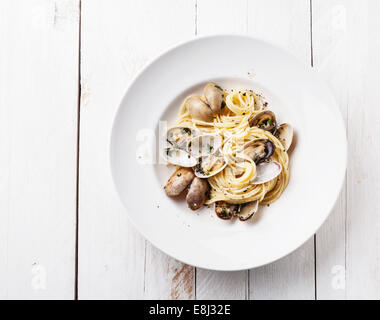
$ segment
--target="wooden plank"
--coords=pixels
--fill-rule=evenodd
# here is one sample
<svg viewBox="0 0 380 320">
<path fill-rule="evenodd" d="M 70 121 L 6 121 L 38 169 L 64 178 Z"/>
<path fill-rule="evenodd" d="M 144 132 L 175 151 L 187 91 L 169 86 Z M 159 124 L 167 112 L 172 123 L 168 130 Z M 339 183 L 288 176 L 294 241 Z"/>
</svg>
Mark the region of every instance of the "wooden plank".
<svg viewBox="0 0 380 320">
<path fill-rule="evenodd" d="M 0 1 L 0 37 L 2 50 L 0 50 L 0 188 L 0 299 L 74 299 L 75 265 L 76 176 L 76 153 L 77 127 L 79 4 L 77 0 L 63 1 L 9 1 Z"/>
<path fill-rule="evenodd" d="M 274 43 L 286 48 L 306 63 L 310 63 L 310 13 L 309 2 L 305 0 L 283 1 L 276 0 L 266 1 L 201 1 L 197 2 L 197 29 L 199 34 L 207 34 L 227 32 L 245 33 Z M 313 238 L 300 249 L 291 255 L 272 265 L 250 271 L 249 284 L 247 282 L 247 272 L 233 273 L 218 273 L 201 270 L 197 270 L 197 298 L 236 298 L 241 299 L 250 295 L 253 299 L 272 298 L 291 298 L 314 299 L 314 247 Z"/>
<path fill-rule="evenodd" d="M 284 47 L 306 64 L 310 64 L 310 58 L 311 54 L 310 49 L 311 40 L 310 33 L 310 9 L 308 0 L 291 0 L 287 1 L 275 0 L 267 1 L 248 1 L 248 33 L 254 36 Z M 311 239 L 299 249 L 290 255 L 272 264 L 256 269 L 250 271 L 249 295 L 251 299 L 314 299 L 314 241 Z"/>
<path fill-rule="evenodd" d="M 339 104 L 344 119 L 347 126 L 347 109 L 348 99 L 346 80 L 348 76 L 347 59 L 348 42 L 347 17 L 347 1 L 312 1 L 313 22 L 312 27 L 313 33 L 313 60 L 315 68 L 331 88 Z M 345 263 L 346 211 L 347 200 L 346 195 L 347 184 L 345 182 L 340 196 L 330 216 L 318 232 L 316 239 L 316 273 L 317 299 L 341 299 L 345 298 Z"/>
<path fill-rule="evenodd" d="M 265 300 L 310 300 L 314 299 L 314 264 L 313 237 L 304 245 L 293 253 L 282 259 L 266 266 L 250 270 L 250 280 L 249 289 L 250 299 Z"/>
<path fill-rule="evenodd" d="M 247 299 L 248 293 L 248 271 L 225 272 L 205 270 L 197 268 L 196 298 L 200 300 L 206 299 L 217 300 L 243 300 Z"/>
<path fill-rule="evenodd" d="M 194 35 L 195 25 L 195 2 L 184 0 L 163 0 L 123 1 L 92 0 L 82 2 L 82 93 L 81 116 L 80 171 L 80 194 L 79 281 L 79 298 L 114 298 L 191 299 L 194 295 L 194 269 L 177 262 L 151 246 L 131 227 L 124 210 L 116 194 L 109 171 L 108 152 L 110 131 L 114 115 L 128 83 L 136 73 L 147 61 L 164 49 Z"/>
<path fill-rule="evenodd" d="M 324 38 L 320 38 L 325 51 L 320 50 L 320 65 L 324 75 L 336 94 L 343 110 L 347 117 L 348 141 L 348 150 L 346 240 L 346 275 L 345 296 L 349 299 L 380 299 L 380 239 L 379 235 L 380 219 L 378 214 L 380 207 L 378 200 L 380 196 L 380 170 L 378 165 L 372 165 L 378 161 L 379 153 L 377 138 L 380 133 L 380 112 L 377 106 L 380 96 L 378 88 L 378 73 L 380 69 L 380 63 L 378 57 L 380 53 L 380 40 L 377 34 L 380 24 L 378 17 L 380 13 L 380 3 L 376 1 L 332 1 L 324 4 L 314 3 L 314 10 L 316 14 L 315 28 L 323 30 Z M 322 27 L 320 25 L 331 16 L 331 22 Z M 337 262 L 331 261 L 330 266 Z M 338 263 L 342 265 L 342 258 Z"/>
<path fill-rule="evenodd" d="M 348 110 L 348 136 L 349 146 L 347 202 L 347 245 L 346 249 L 347 299 L 380 299 L 380 215 L 380 168 L 377 164 L 380 155 L 377 138 L 380 134 L 380 110 L 377 105 L 380 98 L 380 92 L 378 88 L 378 76 L 380 68 L 380 41 L 377 31 L 380 27 L 380 22 L 378 18 L 380 14 L 380 2 L 368 0 L 360 3 L 350 0 L 347 6 L 347 23 L 349 39 L 349 51 L 350 57 L 347 66 L 350 70 L 348 93 L 349 97 Z"/>
<path fill-rule="evenodd" d="M 149 243 L 147 243 L 146 256 L 146 264 L 147 270 L 145 274 L 145 299 L 163 299 L 184 300 L 195 299 L 195 268 L 191 266 L 182 263 L 166 255 L 154 247 Z"/>
<path fill-rule="evenodd" d="M 197 35 L 205 35 L 223 33 L 236 33 L 245 34 L 247 29 L 247 0 L 197 0 Z M 248 271 L 234 272 L 218 272 L 201 269 L 197 269 L 196 280 L 196 299 L 246 299 L 247 295 L 248 275 Z"/>
</svg>

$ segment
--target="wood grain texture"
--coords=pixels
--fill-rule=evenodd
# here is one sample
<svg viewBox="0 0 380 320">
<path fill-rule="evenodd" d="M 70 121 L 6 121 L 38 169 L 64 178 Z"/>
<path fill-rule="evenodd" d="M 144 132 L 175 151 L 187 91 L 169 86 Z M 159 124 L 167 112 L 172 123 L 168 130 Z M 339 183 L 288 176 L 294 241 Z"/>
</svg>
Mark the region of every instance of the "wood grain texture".
<svg viewBox="0 0 380 320">
<path fill-rule="evenodd" d="M 80 189 L 79 224 L 80 228 L 79 247 L 79 297 L 83 299 L 92 298 L 112 298 L 191 299 L 194 295 L 194 269 L 177 262 L 151 246 L 131 227 L 126 214 L 116 194 L 109 171 L 108 147 L 112 122 L 119 103 L 132 76 L 145 65 L 147 61 L 164 49 L 194 35 L 195 31 L 195 2 L 184 0 L 178 1 L 172 0 L 114 1 L 98 0 L 84 1 L 82 3 L 82 84 L 80 159 Z"/>
<path fill-rule="evenodd" d="M 348 136 L 349 146 L 348 151 L 349 157 L 348 161 L 347 214 L 347 242 L 346 247 L 347 299 L 380 299 L 380 294 L 380 201 L 380 168 L 378 164 L 380 153 L 378 138 L 380 134 L 380 109 L 378 105 L 380 94 L 378 77 L 380 70 L 380 40 L 378 33 L 380 26 L 380 2 L 368 0 L 360 3 L 350 0 L 347 5 L 348 34 L 350 35 L 349 50 L 350 57 L 347 65 L 349 69 Z"/>
<path fill-rule="evenodd" d="M 197 268 L 196 298 L 200 300 L 208 299 L 215 300 L 246 300 L 248 296 L 248 271 L 223 272 L 206 270 Z"/>
<path fill-rule="evenodd" d="M 321 75 L 333 92 L 337 100 L 346 125 L 347 127 L 347 111 L 348 99 L 347 88 L 345 84 L 349 75 L 346 60 L 349 41 L 347 25 L 347 1 L 312 1 L 312 7 L 313 21 L 312 25 L 313 35 L 313 57 L 314 67 Z M 341 299 L 345 298 L 345 270 L 346 262 L 345 249 L 346 227 L 346 208 L 347 204 L 346 191 L 347 186 L 345 182 L 338 200 L 333 211 L 327 220 L 318 232 L 316 238 L 316 273 L 317 299 Z"/>
<path fill-rule="evenodd" d="M 247 0 L 237 0 L 233 1 L 229 0 L 197 0 L 197 35 L 205 35 L 223 33 L 236 33 L 245 34 L 247 29 Z M 196 286 L 196 295 L 197 299 L 246 299 L 247 295 L 248 275 L 248 271 L 234 272 L 218 272 L 201 269 L 197 269 Z"/>
<path fill-rule="evenodd" d="M 0 299 L 72 299 L 74 295 L 75 245 L 77 110 L 78 88 L 78 1 L 0 1 L 0 39 L 1 43 L 0 58 L 0 203 Z"/>
<path fill-rule="evenodd" d="M 380 170 L 378 164 L 379 150 L 377 137 L 380 133 L 380 112 L 377 106 L 380 96 L 378 85 L 380 42 L 377 32 L 380 26 L 378 17 L 380 13 L 380 3 L 376 1 L 332 1 L 321 3 L 314 1 L 313 7 L 316 19 L 314 24 L 320 34 L 319 65 L 325 78 L 330 84 L 338 98 L 343 113 L 347 119 L 348 143 L 348 155 L 346 214 L 346 255 L 345 260 L 346 273 L 345 294 L 343 289 L 339 296 L 351 299 L 380 299 L 380 238 L 379 234 L 380 220 L 379 214 L 380 206 L 378 200 L 380 196 Z M 330 250 L 331 246 L 336 245 L 333 238 L 325 243 L 326 248 L 330 241 L 330 246 L 325 250 Z M 330 266 L 337 261 L 341 264 L 342 258 L 338 261 L 336 256 L 332 255 Z M 326 20 L 330 18 L 330 23 L 324 24 Z"/>
<path fill-rule="evenodd" d="M 161 299 L 190 300 L 195 298 L 195 274 L 194 267 L 184 264 L 169 257 L 154 247 L 149 243 L 147 243 L 146 260 L 146 265 L 149 270 L 145 273 L 145 294 L 144 298 L 149 299 Z"/>
<path fill-rule="evenodd" d="M 80 299 L 346 299 L 380 299 L 380 204 L 380 169 L 378 165 L 380 124 L 378 76 L 380 70 L 379 1 L 371 0 L 125 0 L 82 0 L 81 49 L 79 53 L 79 0 L 6 0 L 0 2 L 0 43 L 4 44 L 0 52 L 0 299 L 73 299 L 75 282 L 76 179 L 78 88 L 80 84 L 79 228 L 78 294 Z M 238 272 L 215 272 L 191 267 L 172 259 L 153 247 L 132 227 L 116 193 L 109 170 L 108 148 L 112 121 L 125 89 L 132 78 L 150 59 L 163 50 L 196 34 L 203 35 L 218 33 L 237 33 L 248 34 L 284 47 L 307 65 L 313 57 L 314 65 L 336 96 L 346 124 L 349 147 L 347 180 L 331 215 L 316 235 L 315 252 L 313 239 L 290 255 L 272 264 L 253 270 Z M 81 74 L 80 83 L 78 78 L 79 58 Z"/>
<path fill-rule="evenodd" d="M 266 40 L 285 48 L 300 59 L 304 64 L 310 64 L 311 51 L 310 14 L 309 0 L 291 0 L 287 1 L 275 0 L 267 1 L 248 1 L 248 33 L 253 36 Z M 249 285 L 249 297 L 252 299 L 314 299 L 315 295 L 314 284 L 314 241 L 311 239 L 300 248 L 290 255 L 272 264 L 256 269 L 250 270 Z"/>
</svg>

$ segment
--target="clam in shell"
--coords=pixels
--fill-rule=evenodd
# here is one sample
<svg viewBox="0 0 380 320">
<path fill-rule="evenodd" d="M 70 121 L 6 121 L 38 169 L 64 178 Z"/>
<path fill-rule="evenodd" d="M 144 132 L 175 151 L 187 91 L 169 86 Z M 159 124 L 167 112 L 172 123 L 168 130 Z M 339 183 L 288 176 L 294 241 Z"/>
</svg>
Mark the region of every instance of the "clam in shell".
<svg viewBox="0 0 380 320">
<path fill-rule="evenodd" d="M 227 165 L 228 161 L 226 157 L 217 153 L 205 157 L 199 158 L 198 162 L 195 168 L 195 175 L 200 178 L 208 178 L 213 176 L 217 174 L 223 170 Z"/>
</svg>

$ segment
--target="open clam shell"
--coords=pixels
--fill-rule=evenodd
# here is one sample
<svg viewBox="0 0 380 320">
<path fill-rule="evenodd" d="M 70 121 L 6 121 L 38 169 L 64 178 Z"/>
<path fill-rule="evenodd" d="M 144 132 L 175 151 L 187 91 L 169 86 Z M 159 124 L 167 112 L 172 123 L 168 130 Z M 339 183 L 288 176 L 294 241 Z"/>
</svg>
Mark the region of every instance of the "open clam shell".
<svg viewBox="0 0 380 320">
<path fill-rule="evenodd" d="M 248 220 L 258 211 L 259 205 L 259 201 L 254 201 L 250 202 L 243 204 L 240 205 L 240 209 L 237 215 L 240 221 L 246 221 Z"/>
<path fill-rule="evenodd" d="M 255 114 L 248 120 L 249 122 L 250 127 L 254 127 L 254 126 L 264 130 L 269 131 L 271 132 L 275 130 L 276 126 L 276 119 L 275 115 L 272 111 L 268 110 L 264 110 L 266 111 L 261 111 Z"/>
<path fill-rule="evenodd" d="M 193 167 L 197 164 L 197 160 L 193 157 L 187 152 L 181 149 L 173 148 L 167 148 L 165 153 L 165 157 L 166 161 L 172 164 L 177 165 L 183 167 Z"/>
<path fill-rule="evenodd" d="M 249 183 L 256 185 L 265 183 L 274 179 L 281 173 L 282 169 L 282 167 L 280 163 L 273 161 L 269 161 L 271 162 L 264 162 L 257 164 L 256 168 L 257 172 L 256 177 Z"/>
<path fill-rule="evenodd" d="M 218 153 L 217 153 L 204 157 L 198 159 L 198 162 L 195 167 L 195 175 L 200 178 L 208 178 L 213 176 L 217 174 L 223 170 L 227 165 L 228 161 L 227 157 L 224 156 Z"/>
<path fill-rule="evenodd" d="M 166 134 L 167 147 L 169 148 L 186 150 L 187 146 L 188 143 L 191 138 L 197 135 L 197 131 L 191 128 L 180 126 L 169 128 Z"/>
<path fill-rule="evenodd" d="M 225 220 L 229 220 L 234 216 L 238 214 L 239 206 L 238 204 L 230 204 L 224 201 L 218 201 L 214 203 L 214 210 L 217 216 L 221 219 Z"/>
<path fill-rule="evenodd" d="M 257 164 L 267 159 L 272 156 L 275 150 L 275 146 L 273 142 L 269 139 L 254 139 L 254 140 L 247 142 L 243 147 L 243 152 L 248 156 Z"/>
<path fill-rule="evenodd" d="M 279 125 L 275 133 L 275 135 L 280 141 L 284 147 L 285 151 L 287 151 L 290 147 L 292 143 L 293 139 L 293 134 L 294 134 L 292 126 L 286 123 Z"/>
<path fill-rule="evenodd" d="M 220 136 L 216 135 L 209 134 L 205 134 L 205 135 L 196 136 L 196 137 L 190 139 L 187 146 L 187 152 L 195 158 L 205 157 L 218 151 L 222 144 L 222 139 Z"/>
</svg>

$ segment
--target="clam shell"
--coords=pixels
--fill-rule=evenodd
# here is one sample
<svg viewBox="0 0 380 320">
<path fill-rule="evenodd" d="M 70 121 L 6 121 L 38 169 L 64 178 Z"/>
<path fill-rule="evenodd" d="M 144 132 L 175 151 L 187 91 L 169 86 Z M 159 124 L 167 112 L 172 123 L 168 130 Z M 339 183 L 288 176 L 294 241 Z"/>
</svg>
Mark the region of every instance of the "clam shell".
<svg viewBox="0 0 380 320">
<path fill-rule="evenodd" d="M 240 205 L 234 204 L 230 204 L 226 202 L 222 201 L 218 201 L 214 203 L 214 210 L 218 218 L 225 220 L 230 220 L 233 216 L 237 214 L 239 206 Z"/>
<path fill-rule="evenodd" d="M 201 158 L 199 158 L 199 160 L 196 166 L 195 171 L 195 175 L 200 178 L 208 178 L 213 176 L 220 172 L 227 166 L 228 162 L 228 161 L 227 157 L 220 155 L 209 155 L 209 156 Z M 223 160 L 223 164 L 216 169 L 209 171 L 204 172 L 204 167 L 202 167 L 202 163 L 212 163 L 215 159 L 213 158 L 217 158 L 217 160 Z"/>
<path fill-rule="evenodd" d="M 181 126 L 177 126 L 169 129 L 168 130 L 166 134 L 167 147 L 169 148 L 186 150 L 187 145 L 189 140 L 195 135 L 195 130 L 193 129 Z"/>
<path fill-rule="evenodd" d="M 259 138 L 260 139 L 255 139 L 248 142 L 243 146 L 243 149 L 244 153 L 254 160 L 255 163 L 258 163 L 271 157 L 273 154 L 275 150 L 275 146 L 273 142 L 269 139 L 265 139 Z M 260 153 L 264 153 L 263 155 Z"/>
<path fill-rule="evenodd" d="M 201 135 L 190 139 L 188 143 L 187 148 L 188 153 L 192 155 L 194 158 L 198 158 L 206 156 L 213 154 L 218 151 L 222 144 L 222 139 L 220 136 L 216 135 L 208 134 L 204 134 L 206 135 Z"/>
<path fill-rule="evenodd" d="M 276 127 L 276 119 L 275 115 L 272 111 L 268 110 L 264 110 L 266 111 L 261 111 L 254 115 L 248 120 L 249 122 L 250 127 L 254 127 L 255 126 L 264 130 L 272 132 Z"/>
<path fill-rule="evenodd" d="M 243 221 L 247 221 L 249 219 L 258 211 L 259 201 L 254 201 L 246 203 L 242 205 L 241 204 L 241 208 L 238 214 L 239 220 Z"/>
<path fill-rule="evenodd" d="M 277 128 L 275 135 L 280 141 L 284 147 L 285 151 L 287 151 L 290 147 L 292 143 L 293 139 L 293 134 L 294 134 L 292 126 L 286 123 L 282 124 Z"/>
<path fill-rule="evenodd" d="M 213 119 L 213 112 L 211 108 L 204 102 L 200 96 L 190 96 L 190 97 L 186 99 L 185 104 L 186 108 L 190 114 L 193 119 L 195 119 L 206 122 L 211 122 Z"/>
<path fill-rule="evenodd" d="M 212 82 L 209 82 L 204 88 L 204 95 L 209 105 L 213 112 L 218 114 L 221 112 L 224 93 L 223 94 L 223 89 L 218 85 Z"/>
<path fill-rule="evenodd" d="M 256 176 L 250 183 L 255 185 L 260 184 L 262 184 L 274 179 L 281 173 L 282 169 L 282 167 L 280 163 L 273 161 L 269 162 L 264 162 L 257 164 L 256 168 L 257 172 Z"/>
<path fill-rule="evenodd" d="M 183 167 L 193 167 L 197 164 L 197 160 L 193 157 L 187 152 L 181 149 L 172 148 L 168 148 L 167 150 L 166 148 L 166 161 L 172 164 L 177 165 Z"/>
</svg>

